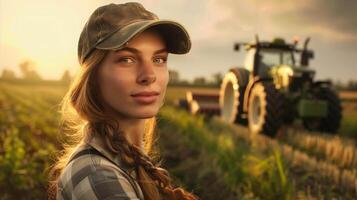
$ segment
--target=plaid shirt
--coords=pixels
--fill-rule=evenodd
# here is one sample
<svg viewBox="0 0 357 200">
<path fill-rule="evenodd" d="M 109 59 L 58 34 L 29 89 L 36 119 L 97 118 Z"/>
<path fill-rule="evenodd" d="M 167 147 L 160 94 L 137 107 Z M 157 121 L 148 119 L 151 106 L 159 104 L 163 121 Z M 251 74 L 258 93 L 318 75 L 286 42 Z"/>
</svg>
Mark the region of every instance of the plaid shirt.
<svg viewBox="0 0 357 200">
<path fill-rule="evenodd" d="M 60 200 L 98 200 L 145 200 L 141 189 L 137 181 L 135 180 L 137 176 L 136 171 L 121 162 L 118 156 L 109 151 L 104 148 L 104 144 L 102 138 L 94 137 L 88 144 L 84 144 L 77 149 L 71 157 L 72 159 L 80 150 L 94 148 L 103 155 L 90 154 L 86 154 L 78 157 L 71 161 L 63 170 L 59 178 L 58 184 L 57 199 Z"/>
</svg>

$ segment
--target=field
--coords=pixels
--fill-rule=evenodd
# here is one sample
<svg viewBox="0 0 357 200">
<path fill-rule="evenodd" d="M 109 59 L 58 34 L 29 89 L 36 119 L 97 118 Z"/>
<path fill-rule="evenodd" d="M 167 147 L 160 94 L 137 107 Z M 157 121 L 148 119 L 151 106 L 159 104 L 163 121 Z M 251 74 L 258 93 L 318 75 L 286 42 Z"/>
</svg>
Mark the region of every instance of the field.
<svg viewBox="0 0 357 200">
<path fill-rule="evenodd" d="M 253 138 L 245 127 L 224 123 L 217 117 L 207 119 L 200 115 L 194 116 L 172 105 L 177 98 L 184 98 L 187 88 L 176 88 L 172 87 L 168 89 L 166 101 L 158 116 L 158 131 L 160 138 L 158 146 L 164 160 L 163 164 L 173 176 L 175 184 L 182 186 L 198 195 L 202 199 L 334 199 L 356 199 L 357 193 L 357 150 L 356 146 L 357 130 L 357 103 L 353 100 L 357 95 L 353 93 L 340 93 L 341 97 L 345 100 L 343 104 L 344 109 L 342 126 L 338 135 L 329 135 L 304 131 L 298 127 L 284 127 L 280 138 L 275 140 L 259 135 Z M 28 85 L 0 82 L 0 89 L 0 162 L 0 199 L 45 199 L 46 179 L 48 167 L 52 164 L 57 152 L 62 148 L 60 144 L 61 138 L 58 128 L 59 124 L 58 104 L 67 89 L 66 85 Z M 217 90 L 196 88 L 197 91 L 217 92 Z"/>
</svg>

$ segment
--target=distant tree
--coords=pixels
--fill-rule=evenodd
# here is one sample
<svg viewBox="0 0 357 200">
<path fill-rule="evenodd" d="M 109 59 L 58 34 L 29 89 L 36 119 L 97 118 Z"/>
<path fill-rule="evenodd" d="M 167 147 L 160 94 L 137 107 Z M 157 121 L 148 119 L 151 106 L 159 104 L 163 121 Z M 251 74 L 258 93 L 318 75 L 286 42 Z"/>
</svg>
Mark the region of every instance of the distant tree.
<svg viewBox="0 0 357 200">
<path fill-rule="evenodd" d="M 180 80 L 180 84 L 183 85 L 189 85 L 190 83 L 188 80 L 184 79 L 182 80 Z"/>
<path fill-rule="evenodd" d="M 193 84 L 196 85 L 205 85 L 206 84 L 206 80 L 205 77 L 196 77 L 195 79 L 194 77 Z"/>
<path fill-rule="evenodd" d="M 72 79 L 71 75 L 70 74 L 69 70 L 65 70 L 61 78 L 61 81 L 66 83 L 70 83 Z"/>
<path fill-rule="evenodd" d="M 223 74 L 220 72 L 216 72 L 218 73 L 215 73 L 212 75 L 214 83 L 214 85 L 219 85 L 217 86 L 221 85 L 221 83 L 223 79 Z"/>
<path fill-rule="evenodd" d="M 347 84 L 347 89 L 350 90 L 357 90 L 357 81 L 351 80 L 349 80 Z"/>
<path fill-rule="evenodd" d="M 24 79 L 33 80 L 38 80 L 42 79 L 38 73 L 36 72 L 34 63 L 31 61 L 27 60 L 19 64 L 20 69 L 22 73 Z"/>
<path fill-rule="evenodd" d="M 338 90 L 342 90 L 346 89 L 346 85 L 345 84 L 340 81 L 342 80 L 335 80 L 337 81 L 333 81 L 333 83 L 334 87 Z"/>
<path fill-rule="evenodd" d="M 169 83 L 178 83 L 179 81 L 179 73 L 177 71 L 173 70 L 169 70 Z"/>
<path fill-rule="evenodd" d="M 7 69 L 3 69 L 1 77 L 1 79 L 5 79 L 7 80 L 12 79 L 16 79 L 16 75 L 15 75 L 14 71 Z"/>
</svg>

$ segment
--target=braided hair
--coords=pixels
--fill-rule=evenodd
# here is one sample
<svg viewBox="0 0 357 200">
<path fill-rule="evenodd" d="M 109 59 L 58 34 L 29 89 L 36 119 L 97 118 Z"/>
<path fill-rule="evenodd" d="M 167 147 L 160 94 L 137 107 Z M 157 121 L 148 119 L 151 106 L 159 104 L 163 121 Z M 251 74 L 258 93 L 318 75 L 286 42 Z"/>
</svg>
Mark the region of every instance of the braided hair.
<svg viewBox="0 0 357 200">
<path fill-rule="evenodd" d="M 112 130 L 108 130 L 111 126 L 109 125 L 105 126 L 101 125 L 97 125 L 97 127 L 94 127 L 101 136 L 105 138 L 105 143 L 108 149 L 115 153 L 120 155 L 120 158 L 123 163 L 128 166 L 133 167 L 138 175 L 137 177 L 137 181 L 143 191 L 144 197 L 149 200 L 153 199 L 178 200 L 195 200 L 199 198 L 179 187 L 175 188 L 170 184 L 172 179 L 169 174 L 168 171 L 160 167 L 160 162 L 155 162 L 147 155 L 143 151 L 143 150 L 135 145 L 129 143 L 123 132 L 116 132 Z"/>
</svg>

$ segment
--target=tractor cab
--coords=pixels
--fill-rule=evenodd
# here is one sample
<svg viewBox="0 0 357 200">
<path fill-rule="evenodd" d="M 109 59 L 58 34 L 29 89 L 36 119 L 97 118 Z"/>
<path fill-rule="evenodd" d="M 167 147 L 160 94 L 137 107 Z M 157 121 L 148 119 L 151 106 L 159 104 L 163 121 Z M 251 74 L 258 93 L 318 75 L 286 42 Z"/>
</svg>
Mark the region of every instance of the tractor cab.
<svg viewBox="0 0 357 200">
<path fill-rule="evenodd" d="M 286 49 L 272 48 L 262 48 L 258 49 L 254 47 L 249 47 L 249 49 L 247 49 L 247 54 L 244 63 L 245 68 L 249 71 L 254 72 L 254 75 L 258 75 L 261 77 L 270 77 L 269 72 L 270 71 L 272 67 L 276 66 L 285 65 L 294 66 L 295 64 L 294 59 L 294 55 L 292 51 Z M 265 43 L 268 44 L 269 46 L 269 43 Z"/>
<path fill-rule="evenodd" d="M 291 44 L 286 43 L 284 39 L 276 38 L 271 42 L 263 41 L 259 41 L 256 36 L 256 43 L 235 43 L 235 49 L 237 52 L 242 44 L 247 52 L 244 62 L 244 68 L 250 72 L 252 76 L 262 79 L 273 79 L 276 84 L 277 88 L 282 88 L 293 87 L 296 85 L 291 83 L 294 79 L 301 83 L 301 80 L 312 82 L 315 72 L 314 70 L 307 68 L 309 64 L 309 60 L 314 57 L 313 51 L 307 49 L 307 45 L 309 41 L 309 37 L 305 42 L 303 49 L 297 49 L 297 41 Z M 297 62 L 297 58 L 299 58 L 299 62 Z"/>
</svg>

